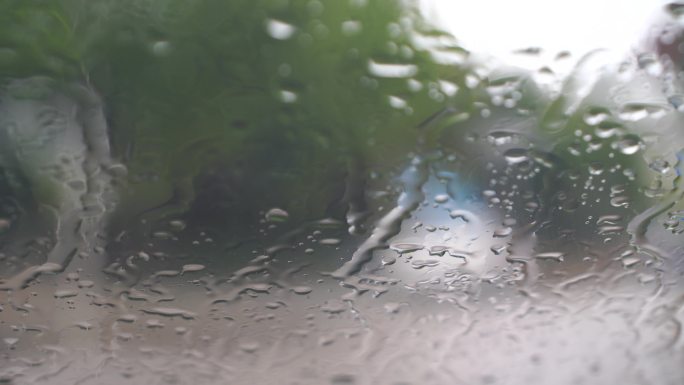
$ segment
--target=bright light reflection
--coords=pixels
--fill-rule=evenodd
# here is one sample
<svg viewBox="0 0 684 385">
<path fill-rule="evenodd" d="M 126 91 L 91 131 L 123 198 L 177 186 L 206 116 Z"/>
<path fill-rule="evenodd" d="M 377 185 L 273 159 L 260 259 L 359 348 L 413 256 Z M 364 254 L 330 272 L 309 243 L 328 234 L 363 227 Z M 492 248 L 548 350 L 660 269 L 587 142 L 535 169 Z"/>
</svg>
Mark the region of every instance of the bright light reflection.
<svg viewBox="0 0 684 385">
<path fill-rule="evenodd" d="M 464 47 L 474 52 L 488 54 L 510 63 L 511 51 L 532 47 L 542 48 L 546 53 L 554 55 L 562 51 L 569 51 L 576 57 L 597 48 L 608 48 L 617 52 L 625 53 L 642 41 L 649 25 L 653 22 L 654 16 L 666 1 L 662 0 L 562 0 L 497 0 L 483 1 L 461 0 L 420 0 L 428 18 L 455 35 Z"/>
</svg>

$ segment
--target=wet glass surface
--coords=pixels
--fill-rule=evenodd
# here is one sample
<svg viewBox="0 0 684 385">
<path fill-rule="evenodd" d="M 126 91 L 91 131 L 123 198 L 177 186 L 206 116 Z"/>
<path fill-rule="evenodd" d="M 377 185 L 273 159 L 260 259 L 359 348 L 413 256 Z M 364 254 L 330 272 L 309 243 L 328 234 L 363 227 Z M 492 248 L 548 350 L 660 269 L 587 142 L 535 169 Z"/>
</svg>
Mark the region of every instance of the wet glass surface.
<svg viewBox="0 0 684 385">
<path fill-rule="evenodd" d="M 511 55 L 524 67 L 460 43 L 419 4 L 395 0 L 125 1 L 0 1 L 0 383 L 13 384 L 555 384 L 680 384 L 684 382 L 684 140 L 681 17 L 684 5 L 652 6 L 658 17 L 627 53 L 607 49 L 584 52 L 552 51 L 523 42 Z"/>
</svg>

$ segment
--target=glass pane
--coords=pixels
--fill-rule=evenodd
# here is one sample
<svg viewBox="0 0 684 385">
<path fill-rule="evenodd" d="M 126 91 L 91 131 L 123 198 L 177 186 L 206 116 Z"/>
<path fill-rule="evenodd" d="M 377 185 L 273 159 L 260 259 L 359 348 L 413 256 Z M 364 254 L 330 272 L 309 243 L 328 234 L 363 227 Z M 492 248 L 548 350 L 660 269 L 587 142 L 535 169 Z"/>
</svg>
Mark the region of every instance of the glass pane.
<svg viewBox="0 0 684 385">
<path fill-rule="evenodd" d="M 684 242 L 683 3 L 623 2 L 388 0 L 0 0 L 0 383 L 15 384 L 525 384 L 681 384 L 684 380 Z"/>
</svg>

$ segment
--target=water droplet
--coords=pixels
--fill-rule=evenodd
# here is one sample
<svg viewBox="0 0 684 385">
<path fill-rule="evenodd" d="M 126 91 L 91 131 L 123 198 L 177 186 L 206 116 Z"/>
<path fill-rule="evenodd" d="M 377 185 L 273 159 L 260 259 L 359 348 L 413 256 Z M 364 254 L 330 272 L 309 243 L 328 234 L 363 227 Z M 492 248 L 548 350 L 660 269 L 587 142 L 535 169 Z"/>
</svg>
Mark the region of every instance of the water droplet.
<svg viewBox="0 0 684 385">
<path fill-rule="evenodd" d="M 629 205 L 629 198 L 625 196 L 617 196 L 613 198 L 612 198 L 610 202 L 611 206 L 616 207 L 628 207 Z"/>
<path fill-rule="evenodd" d="M 201 271 L 205 269 L 205 266 L 200 264 L 187 264 L 183 266 L 181 270 L 180 275 L 183 275 L 184 273 Z"/>
<path fill-rule="evenodd" d="M 623 258 L 622 261 L 623 266 L 627 268 L 635 266 L 642 261 L 637 257 L 625 257 L 627 258 Z"/>
<path fill-rule="evenodd" d="M 611 215 L 605 215 L 601 216 L 597 219 L 596 224 L 599 225 L 607 224 L 614 225 L 618 223 L 618 222 L 622 220 L 622 216 L 610 214 Z"/>
<path fill-rule="evenodd" d="M 611 225 L 602 225 L 604 226 L 599 226 L 597 233 L 600 235 L 614 234 L 618 234 L 624 231 L 624 227 L 623 226 Z"/>
<path fill-rule="evenodd" d="M 437 245 L 433 245 L 428 248 L 428 251 L 429 255 L 437 255 L 441 256 L 445 254 L 449 249 L 447 246 Z"/>
<path fill-rule="evenodd" d="M 185 310 L 176 308 L 158 307 L 154 307 L 149 309 L 142 309 L 143 312 L 150 314 L 163 316 L 168 317 L 181 317 L 187 319 L 193 319 L 197 316 L 195 313 Z"/>
<path fill-rule="evenodd" d="M 393 250 L 401 254 L 402 253 L 407 253 L 416 251 L 421 250 L 425 247 L 424 246 L 420 244 L 410 243 L 397 243 L 395 244 L 391 244 L 390 247 Z"/>
<path fill-rule="evenodd" d="M 653 170 L 661 174 L 665 174 L 667 173 L 672 169 L 670 164 L 666 160 L 659 158 L 652 161 L 649 165 L 649 167 Z"/>
<path fill-rule="evenodd" d="M 464 222 L 470 222 L 472 215 L 470 212 L 463 210 L 457 209 L 453 209 L 449 214 L 452 219 L 459 219 L 463 221 Z"/>
<path fill-rule="evenodd" d="M 331 314 L 338 314 L 343 312 L 347 310 L 347 306 L 343 301 L 337 300 L 328 300 L 321 308 L 322 311 Z"/>
<path fill-rule="evenodd" d="M 368 63 L 368 70 L 370 74 L 377 77 L 390 78 L 406 78 L 414 76 L 417 72 L 418 69 L 416 65 L 410 64 L 381 63 L 380 63 L 370 60 Z"/>
<path fill-rule="evenodd" d="M 498 244 L 490 246 L 490 250 L 496 255 L 500 255 L 502 252 L 506 251 L 507 247 L 505 244 Z"/>
<path fill-rule="evenodd" d="M 280 90 L 279 92 L 279 96 L 280 100 L 284 103 L 293 103 L 297 101 L 298 97 L 296 93 L 291 91 L 285 90 Z"/>
<path fill-rule="evenodd" d="M 413 260 L 411 263 L 412 268 L 417 269 L 421 269 L 427 267 L 434 267 L 440 264 L 440 260 Z"/>
<path fill-rule="evenodd" d="M 131 314 L 123 314 L 117 318 L 117 320 L 122 322 L 131 323 L 135 322 L 137 319 L 137 317 L 135 315 Z"/>
<path fill-rule="evenodd" d="M 623 127 L 619 124 L 614 122 L 609 121 L 604 121 L 597 125 L 594 132 L 597 137 L 603 139 L 609 138 L 619 134 L 623 131 Z"/>
<path fill-rule="evenodd" d="M 384 304 L 384 308 L 387 313 L 394 314 L 398 313 L 401 308 L 403 305 L 402 303 L 394 302 L 389 302 Z"/>
<path fill-rule="evenodd" d="M 171 232 L 161 231 L 157 231 L 152 234 L 152 235 L 154 238 L 162 240 L 168 240 L 173 238 L 173 234 L 169 233 Z"/>
<path fill-rule="evenodd" d="M 3 342 L 6 344 L 9 349 L 15 349 L 17 342 L 18 344 L 19 339 L 14 337 L 5 337 L 7 338 L 3 338 Z"/>
<path fill-rule="evenodd" d="M 638 277 L 639 282 L 642 284 L 647 284 L 656 280 L 657 277 L 655 275 L 649 274 L 639 274 Z"/>
<path fill-rule="evenodd" d="M 598 162 L 591 162 L 589 165 L 588 170 L 591 175 L 601 175 L 604 171 L 604 167 L 602 163 Z"/>
<path fill-rule="evenodd" d="M 505 160 L 510 164 L 516 164 L 524 162 L 529 160 L 528 152 L 526 149 L 514 148 L 505 151 L 504 156 Z"/>
<path fill-rule="evenodd" d="M 299 295 L 304 295 L 308 294 L 312 292 L 312 288 L 308 286 L 293 286 L 295 287 L 291 287 L 292 292 Z"/>
<path fill-rule="evenodd" d="M 341 239 L 337 238 L 324 238 L 326 239 L 321 239 L 318 244 L 332 246 L 336 246 L 340 244 L 341 243 Z"/>
<path fill-rule="evenodd" d="M 641 145 L 639 137 L 634 135 L 625 135 L 616 144 L 617 149 L 622 153 L 626 155 L 630 155 L 634 154 L 639 151 Z"/>
<path fill-rule="evenodd" d="M 443 80 L 440 80 L 439 83 L 440 89 L 445 95 L 449 97 L 453 96 L 458 92 L 459 88 L 455 83 Z"/>
<path fill-rule="evenodd" d="M 289 214 L 285 211 L 279 208 L 271 208 L 265 215 L 266 220 L 269 222 L 282 222 L 286 221 L 289 217 Z"/>
<path fill-rule="evenodd" d="M 381 261 L 383 265 L 391 265 L 397 262 L 395 257 L 387 256 L 386 256 L 382 258 Z"/>
<path fill-rule="evenodd" d="M 94 282 L 90 280 L 80 280 L 78 283 L 78 287 L 83 289 L 84 288 L 90 288 L 94 287 Z"/>
<path fill-rule="evenodd" d="M 251 353 L 255 353 L 259 350 L 260 346 L 261 345 L 257 342 L 243 342 L 241 343 L 240 344 L 240 348 L 243 352 L 253 354 Z"/>
<path fill-rule="evenodd" d="M 292 25 L 282 21 L 274 19 L 268 19 L 266 22 L 266 29 L 269 35 L 275 39 L 282 40 L 286 40 L 292 37 L 296 31 L 296 27 Z"/>
<path fill-rule="evenodd" d="M 347 20 L 342 23 L 342 31 L 345 35 L 350 36 L 357 34 L 362 31 L 362 24 L 360 21 L 352 20 Z"/>
<path fill-rule="evenodd" d="M 170 42 L 166 41 L 158 41 L 154 43 L 153 43 L 151 47 L 152 52 L 155 56 L 160 57 L 164 57 L 168 56 L 171 52 L 172 50 L 172 46 Z"/>
<path fill-rule="evenodd" d="M 0 233 L 3 233 L 8 231 L 11 227 L 11 221 L 5 218 L 0 218 Z"/>
<path fill-rule="evenodd" d="M 77 296 L 78 292 L 71 290 L 59 290 L 54 293 L 54 297 L 57 298 L 68 298 Z"/>
<path fill-rule="evenodd" d="M 510 227 L 505 227 L 497 229 L 493 232 L 493 237 L 500 238 L 507 237 L 511 235 L 513 231 L 514 230 Z"/>
<path fill-rule="evenodd" d="M 396 96 L 390 95 L 388 98 L 390 106 L 397 109 L 402 109 L 406 108 L 408 104 L 407 104 L 406 100 Z"/>
<path fill-rule="evenodd" d="M 496 131 L 491 133 L 487 136 L 487 140 L 491 143 L 496 146 L 501 146 L 512 143 L 514 139 L 514 133 L 503 131 Z"/>
<path fill-rule="evenodd" d="M 145 322 L 145 326 L 148 328 L 153 329 L 159 329 L 164 327 L 165 325 L 160 320 L 156 319 L 150 319 Z"/>
<path fill-rule="evenodd" d="M 657 119 L 663 116 L 667 113 L 667 107 L 659 105 L 634 103 L 632 104 L 628 104 L 623 107 L 620 112 L 619 117 L 624 120 L 629 121 L 638 121 L 649 117 Z"/>
<path fill-rule="evenodd" d="M 91 330 L 93 328 L 93 324 L 87 321 L 76 322 L 75 327 L 76 325 L 79 329 L 87 331 Z"/>
<path fill-rule="evenodd" d="M 564 260 L 564 253 L 560 252 L 546 252 L 544 253 L 539 253 L 535 255 L 536 260 L 537 259 L 544 260 L 552 260 L 558 262 L 563 262 Z"/>
<path fill-rule="evenodd" d="M 601 107 L 592 107 L 587 110 L 584 116 L 584 120 L 586 124 L 591 126 L 595 126 L 607 120 L 610 116 L 610 112 L 607 108 Z"/>
</svg>

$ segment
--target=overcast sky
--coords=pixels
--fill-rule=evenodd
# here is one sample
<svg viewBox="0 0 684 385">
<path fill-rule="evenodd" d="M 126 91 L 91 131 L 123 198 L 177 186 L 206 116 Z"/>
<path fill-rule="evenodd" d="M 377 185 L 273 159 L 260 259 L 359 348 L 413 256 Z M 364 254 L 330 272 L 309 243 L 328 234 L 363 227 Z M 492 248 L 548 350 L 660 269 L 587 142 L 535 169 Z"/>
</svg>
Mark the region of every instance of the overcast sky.
<svg viewBox="0 0 684 385">
<path fill-rule="evenodd" d="M 666 2 L 661 0 L 476 0 L 421 0 L 428 17 L 454 34 L 468 50 L 504 57 L 513 50 L 530 47 L 540 47 L 550 52 L 568 50 L 577 55 L 587 52 L 595 48 L 608 48 L 623 52 L 639 41 L 656 13 Z"/>
</svg>

